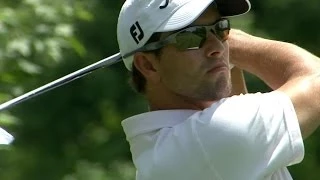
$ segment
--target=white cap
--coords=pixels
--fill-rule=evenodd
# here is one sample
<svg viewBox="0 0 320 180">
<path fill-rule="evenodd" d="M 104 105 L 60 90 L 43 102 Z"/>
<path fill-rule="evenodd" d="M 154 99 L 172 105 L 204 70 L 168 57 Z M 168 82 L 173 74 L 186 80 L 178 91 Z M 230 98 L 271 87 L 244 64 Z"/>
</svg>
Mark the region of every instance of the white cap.
<svg viewBox="0 0 320 180">
<path fill-rule="evenodd" d="M 223 17 L 243 14 L 249 11 L 251 6 L 249 0 L 126 0 L 120 12 L 118 20 L 117 31 L 117 35 L 120 52 L 122 56 L 135 50 L 143 46 L 155 32 L 166 32 L 180 29 L 189 25 L 199 17 L 209 5 L 215 2 L 220 13 Z M 132 55 L 123 59 L 125 65 L 128 70 L 132 70 L 133 55 Z"/>
</svg>

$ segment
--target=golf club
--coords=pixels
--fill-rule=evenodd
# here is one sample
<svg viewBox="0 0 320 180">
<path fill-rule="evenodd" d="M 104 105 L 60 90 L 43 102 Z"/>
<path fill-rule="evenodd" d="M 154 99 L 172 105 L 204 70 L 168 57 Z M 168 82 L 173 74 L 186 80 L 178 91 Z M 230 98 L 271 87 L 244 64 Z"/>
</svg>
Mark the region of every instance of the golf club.
<svg viewBox="0 0 320 180">
<path fill-rule="evenodd" d="M 85 67 L 72 73 L 53 81 L 38 88 L 24 94 L 8 101 L 2 104 L 0 104 L 0 111 L 2 111 L 17 104 L 21 103 L 29 99 L 39 95 L 53 89 L 68 83 L 79 78 L 84 76 L 94 71 L 103 67 L 109 66 L 118 62 L 122 60 L 120 53 L 118 53 L 111 56 L 101 60 L 95 63 Z"/>
</svg>

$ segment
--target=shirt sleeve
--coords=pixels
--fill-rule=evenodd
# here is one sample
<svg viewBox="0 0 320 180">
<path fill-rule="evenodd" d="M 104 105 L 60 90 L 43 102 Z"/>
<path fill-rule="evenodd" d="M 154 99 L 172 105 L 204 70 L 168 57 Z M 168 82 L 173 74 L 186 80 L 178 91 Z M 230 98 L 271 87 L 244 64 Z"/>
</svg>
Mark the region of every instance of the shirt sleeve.
<svg viewBox="0 0 320 180">
<path fill-rule="evenodd" d="M 14 139 L 12 135 L 5 131 L 4 129 L 0 128 L 0 144 L 10 144 L 13 140 Z"/>
<path fill-rule="evenodd" d="M 255 177 L 260 178 L 267 177 L 278 169 L 298 163 L 302 161 L 304 154 L 304 147 L 299 125 L 293 105 L 289 97 L 283 93 L 274 91 L 274 92 L 262 94 L 261 93 L 236 96 L 224 99 L 219 102 L 214 104 L 209 108 L 192 116 L 192 125 L 193 133 L 206 158 L 222 177 L 226 175 L 231 178 L 240 179 L 246 177 L 240 177 L 250 174 L 250 177 Z"/>
</svg>

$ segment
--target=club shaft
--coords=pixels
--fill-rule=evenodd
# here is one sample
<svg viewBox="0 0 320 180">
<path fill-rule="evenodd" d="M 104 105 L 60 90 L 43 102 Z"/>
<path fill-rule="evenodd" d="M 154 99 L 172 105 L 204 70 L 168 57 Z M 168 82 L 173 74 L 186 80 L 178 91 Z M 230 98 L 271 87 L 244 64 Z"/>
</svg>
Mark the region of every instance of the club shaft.
<svg viewBox="0 0 320 180">
<path fill-rule="evenodd" d="M 24 94 L 8 101 L 2 104 L 0 104 L 0 111 L 2 111 L 15 105 L 23 102 L 34 97 L 53 89 L 68 83 L 79 78 L 84 76 L 94 71 L 103 67 L 109 66 L 118 62 L 121 61 L 121 57 L 120 53 L 118 53 L 106 58 L 101 60 L 95 63 L 76 71 L 60 78 L 51 82 L 31 91 Z"/>
</svg>

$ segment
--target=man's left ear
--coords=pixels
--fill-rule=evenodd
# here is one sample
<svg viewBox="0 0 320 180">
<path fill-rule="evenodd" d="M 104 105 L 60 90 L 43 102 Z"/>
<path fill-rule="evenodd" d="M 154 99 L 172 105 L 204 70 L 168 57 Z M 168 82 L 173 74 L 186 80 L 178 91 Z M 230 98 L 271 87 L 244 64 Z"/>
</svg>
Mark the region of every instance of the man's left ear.
<svg viewBox="0 0 320 180">
<path fill-rule="evenodd" d="M 134 59 L 133 64 L 144 76 L 147 80 L 155 83 L 161 80 L 160 79 L 160 78 L 158 70 L 159 64 L 157 60 L 154 56 L 155 55 L 148 53 L 138 52 L 134 55 Z"/>
</svg>

